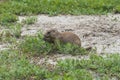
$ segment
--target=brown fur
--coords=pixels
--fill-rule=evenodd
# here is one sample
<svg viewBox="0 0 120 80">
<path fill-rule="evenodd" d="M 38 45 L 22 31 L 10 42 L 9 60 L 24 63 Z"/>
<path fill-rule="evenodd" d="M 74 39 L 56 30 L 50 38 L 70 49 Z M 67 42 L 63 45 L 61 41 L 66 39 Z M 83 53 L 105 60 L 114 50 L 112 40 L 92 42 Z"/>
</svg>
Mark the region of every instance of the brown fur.
<svg viewBox="0 0 120 80">
<path fill-rule="evenodd" d="M 71 32 L 60 32 L 62 33 L 59 32 L 55 29 L 50 29 L 52 30 L 48 30 L 45 34 L 44 36 L 44 40 L 50 43 L 55 43 L 56 40 L 58 40 L 63 43 L 70 43 L 75 44 L 81 47 L 81 41 L 79 37 L 75 34 Z"/>
</svg>

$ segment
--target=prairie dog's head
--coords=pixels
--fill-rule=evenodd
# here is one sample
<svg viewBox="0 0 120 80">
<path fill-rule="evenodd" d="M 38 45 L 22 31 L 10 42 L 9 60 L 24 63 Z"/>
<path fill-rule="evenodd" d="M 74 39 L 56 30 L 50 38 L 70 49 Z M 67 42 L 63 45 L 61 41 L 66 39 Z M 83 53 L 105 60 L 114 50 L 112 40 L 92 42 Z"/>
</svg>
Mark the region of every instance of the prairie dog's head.
<svg viewBox="0 0 120 80">
<path fill-rule="evenodd" d="M 57 31 L 59 30 L 53 29 L 49 30 L 44 34 L 44 39 L 45 41 L 49 41 L 49 42 L 55 39 L 55 38 L 61 33 Z"/>
</svg>

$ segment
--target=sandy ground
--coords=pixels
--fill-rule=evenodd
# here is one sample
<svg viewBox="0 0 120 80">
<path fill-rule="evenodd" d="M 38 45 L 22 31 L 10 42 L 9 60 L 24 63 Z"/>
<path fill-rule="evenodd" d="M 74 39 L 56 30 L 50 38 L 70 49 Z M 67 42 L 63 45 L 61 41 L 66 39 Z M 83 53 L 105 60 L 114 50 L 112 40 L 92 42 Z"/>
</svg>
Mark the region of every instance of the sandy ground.
<svg viewBox="0 0 120 80">
<path fill-rule="evenodd" d="M 65 31 L 69 31 L 74 33 L 78 35 L 80 38 L 82 42 L 82 47 L 86 47 L 90 46 L 97 49 L 97 54 L 107 54 L 116 53 L 120 53 L 120 14 L 113 15 L 111 14 L 107 14 L 109 15 L 94 16 L 96 15 L 92 16 L 83 15 L 79 16 L 63 15 L 55 16 L 51 17 L 47 15 L 38 15 L 37 17 L 38 19 L 36 23 L 32 25 L 25 25 L 22 29 L 22 36 L 27 35 L 33 35 L 40 30 L 44 31 L 42 32 L 45 33 L 47 29 L 48 30 L 54 28 L 55 28 L 62 32 Z M 79 56 L 74 56 L 62 54 L 55 54 L 51 56 L 46 56 L 46 58 L 34 57 L 31 59 L 31 63 L 35 63 L 39 65 L 44 64 L 48 64 L 53 66 L 56 65 L 56 61 L 62 59 L 62 60 L 67 59 L 85 59 L 89 59 L 89 56 L 83 56 L 77 55 Z M 26 18 L 24 17 L 19 17 L 20 21 L 23 21 L 21 20 Z"/>
<path fill-rule="evenodd" d="M 84 15 L 78 16 L 64 15 L 50 17 L 46 15 L 39 15 L 37 16 L 38 20 L 35 24 L 31 25 L 27 25 L 22 28 L 22 36 L 29 34 L 30 35 L 34 35 L 37 31 L 42 30 L 44 33 L 47 30 L 54 28 L 55 28 L 62 32 L 63 31 L 69 31 L 74 33 L 78 35 L 80 38 L 82 42 L 82 47 L 92 46 L 92 47 L 97 49 L 98 54 L 105 53 L 109 53 L 107 54 L 114 53 L 120 53 L 120 14 L 115 15 L 109 14 L 110 15 L 93 16 L 88 16 Z M 26 17 L 19 17 L 20 21 Z"/>
</svg>

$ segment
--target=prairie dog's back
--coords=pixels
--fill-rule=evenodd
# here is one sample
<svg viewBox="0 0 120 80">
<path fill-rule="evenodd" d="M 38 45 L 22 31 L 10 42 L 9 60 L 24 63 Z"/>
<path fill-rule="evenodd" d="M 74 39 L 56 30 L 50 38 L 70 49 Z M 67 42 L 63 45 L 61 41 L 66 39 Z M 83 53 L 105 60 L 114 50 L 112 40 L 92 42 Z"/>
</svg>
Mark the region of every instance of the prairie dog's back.
<svg viewBox="0 0 120 80">
<path fill-rule="evenodd" d="M 61 35 L 61 40 L 66 43 L 67 42 L 71 42 L 69 43 L 75 44 L 81 46 L 81 41 L 79 37 L 75 34 L 71 32 L 62 32 Z"/>
</svg>

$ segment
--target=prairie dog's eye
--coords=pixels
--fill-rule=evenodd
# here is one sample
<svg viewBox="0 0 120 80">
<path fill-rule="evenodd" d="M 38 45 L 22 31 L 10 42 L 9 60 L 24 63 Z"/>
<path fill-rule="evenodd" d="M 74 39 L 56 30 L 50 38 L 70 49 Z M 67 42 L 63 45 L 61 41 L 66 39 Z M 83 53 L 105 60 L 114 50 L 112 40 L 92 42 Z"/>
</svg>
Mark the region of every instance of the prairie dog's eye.
<svg viewBox="0 0 120 80">
<path fill-rule="evenodd" d="M 55 30 L 51 31 L 54 32 L 55 32 Z"/>
<path fill-rule="evenodd" d="M 47 34 L 50 34 L 50 32 L 47 32 Z"/>
</svg>

